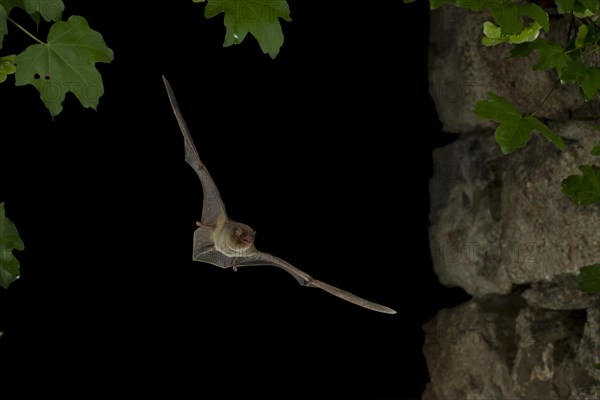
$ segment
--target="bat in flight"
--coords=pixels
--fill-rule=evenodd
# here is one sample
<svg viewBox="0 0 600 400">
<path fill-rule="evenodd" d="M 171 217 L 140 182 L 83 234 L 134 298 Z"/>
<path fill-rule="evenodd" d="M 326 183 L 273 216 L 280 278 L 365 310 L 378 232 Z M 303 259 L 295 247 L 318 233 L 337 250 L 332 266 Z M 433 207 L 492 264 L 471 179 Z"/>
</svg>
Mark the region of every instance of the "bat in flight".
<svg viewBox="0 0 600 400">
<path fill-rule="evenodd" d="M 335 296 L 365 308 L 382 313 L 395 314 L 395 310 L 359 297 L 351 293 L 329 285 L 314 278 L 283 260 L 270 254 L 257 250 L 254 244 L 255 231 L 247 225 L 231 220 L 227 215 L 217 187 L 199 156 L 191 135 L 181 113 L 171 86 L 163 75 L 163 79 L 172 108 L 184 138 L 185 156 L 185 161 L 192 167 L 199 177 L 203 188 L 203 205 L 201 221 L 196 223 L 198 227 L 194 233 L 194 239 L 193 260 L 215 265 L 222 268 L 232 268 L 237 271 L 237 267 L 257 265 L 270 265 L 278 267 L 288 272 L 303 286 L 319 288 Z"/>
</svg>

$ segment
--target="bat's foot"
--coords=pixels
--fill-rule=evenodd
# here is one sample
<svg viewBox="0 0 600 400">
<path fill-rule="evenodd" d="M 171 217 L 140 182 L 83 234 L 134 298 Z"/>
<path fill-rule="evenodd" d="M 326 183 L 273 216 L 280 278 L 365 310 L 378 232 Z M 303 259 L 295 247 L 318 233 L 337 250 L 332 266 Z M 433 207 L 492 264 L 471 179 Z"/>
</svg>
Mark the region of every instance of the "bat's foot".
<svg viewBox="0 0 600 400">
<path fill-rule="evenodd" d="M 199 227 L 206 227 L 214 229 L 216 228 L 216 225 L 214 225 L 204 224 L 198 221 L 197 220 L 196 225 Z"/>
</svg>

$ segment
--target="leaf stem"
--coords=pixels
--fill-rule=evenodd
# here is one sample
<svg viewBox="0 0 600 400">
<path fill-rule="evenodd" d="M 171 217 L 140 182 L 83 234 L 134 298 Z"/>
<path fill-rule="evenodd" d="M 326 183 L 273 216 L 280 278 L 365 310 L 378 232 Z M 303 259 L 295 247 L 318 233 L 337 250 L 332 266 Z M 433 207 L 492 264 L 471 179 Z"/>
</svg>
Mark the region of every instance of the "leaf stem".
<svg viewBox="0 0 600 400">
<path fill-rule="evenodd" d="M 43 42 L 33 35 L 23 27 L 15 21 L 9 17 L 7 17 L 8 22 L 9 21 L 33 39 L 40 44 L 45 45 L 47 44 Z"/>
<path fill-rule="evenodd" d="M 557 87 L 555 84 L 543 100 L 538 108 L 531 114 L 529 115 L 533 116 L 540 111 L 553 92 L 556 88 Z"/>
</svg>

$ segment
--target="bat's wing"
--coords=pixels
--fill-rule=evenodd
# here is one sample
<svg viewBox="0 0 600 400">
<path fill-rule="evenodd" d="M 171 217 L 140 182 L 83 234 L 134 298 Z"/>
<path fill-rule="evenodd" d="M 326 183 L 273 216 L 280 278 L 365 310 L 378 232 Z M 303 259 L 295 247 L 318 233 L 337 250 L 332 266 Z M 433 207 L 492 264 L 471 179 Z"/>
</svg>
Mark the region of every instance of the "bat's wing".
<svg viewBox="0 0 600 400">
<path fill-rule="evenodd" d="M 215 227 L 220 216 L 226 216 L 225 211 L 225 207 L 222 201 L 217 187 L 211 177 L 206 167 L 201 161 L 186 123 L 181 113 L 173 91 L 170 85 L 163 75 L 163 79 L 171 105 L 184 138 L 185 154 L 185 160 L 197 173 L 201 181 L 203 189 L 203 206 L 201 223 Z"/>
<path fill-rule="evenodd" d="M 193 259 L 197 261 L 211 264 L 223 268 L 264 265 L 272 265 L 283 269 L 292 275 L 298 282 L 301 286 L 315 287 L 319 288 L 333 295 L 360 306 L 374 311 L 391 314 L 396 314 L 395 310 L 359 297 L 349 292 L 340 289 L 315 279 L 306 273 L 300 270 L 283 260 L 270 254 L 256 251 L 247 256 L 235 257 L 230 257 L 215 249 L 214 243 L 211 237 L 211 229 L 206 227 L 199 227 L 194 234 L 194 241 L 195 245 Z"/>
<path fill-rule="evenodd" d="M 216 256 L 206 255 L 212 252 L 220 253 L 215 248 L 214 241 L 212 237 L 213 228 L 205 226 L 201 226 L 195 230 L 194 235 L 193 260 L 203 262 L 205 262 L 222 267 L 223 263 Z M 224 254 L 223 257 L 227 257 Z"/>
<path fill-rule="evenodd" d="M 360 306 L 374 311 L 391 314 L 396 314 L 395 310 L 362 298 L 353 294 L 315 279 L 314 278 L 283 260 L 270 254 L 257 251 L 257 252 L 250 256 L 237 258 L 230 258 L 227 262 L 236 267 L 256 265 L 272 265 L 283 269 L 292 275 L 302 286 L 315 287 L 319 288 L 333 295 Z"/>
</svg>

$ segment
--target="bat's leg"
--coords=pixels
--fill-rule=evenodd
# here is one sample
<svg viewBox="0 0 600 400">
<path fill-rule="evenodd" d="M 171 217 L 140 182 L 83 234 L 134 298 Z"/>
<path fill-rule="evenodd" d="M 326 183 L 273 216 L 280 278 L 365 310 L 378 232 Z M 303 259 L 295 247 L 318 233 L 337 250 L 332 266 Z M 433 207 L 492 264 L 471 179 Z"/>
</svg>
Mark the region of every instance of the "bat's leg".
<svg viewBox="0 0 600 400">
<path fill-rule="evenodd" d="M 206 227 L 214 229 L 216 228 L 216 225 L 203 224 L 202 222 L 197 221 L 196 224 L 199 227 Z"/>
</svg>

